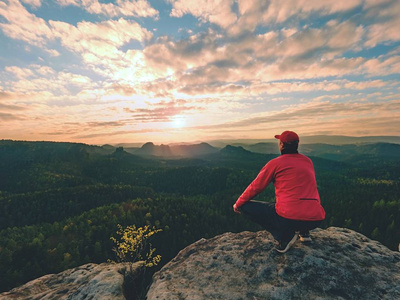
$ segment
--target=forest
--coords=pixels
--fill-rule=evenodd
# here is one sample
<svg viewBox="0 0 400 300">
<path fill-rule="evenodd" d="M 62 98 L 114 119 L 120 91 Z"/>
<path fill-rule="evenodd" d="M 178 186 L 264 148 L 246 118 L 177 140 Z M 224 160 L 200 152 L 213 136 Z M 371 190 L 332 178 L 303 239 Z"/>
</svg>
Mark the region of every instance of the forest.
<svg viewBox="0 0 400 300">
<path fill-rule="evenodd" d="M 255 231 L 263 229 L 233 212 L 232 207 L 238 197 L 266 163 L 278 155 L 249 151 L 240 146 L 227 146 L 212 152 L 190 157 L 163 158 L 149 155 L 142 156 L 129 153 L 121 147 L 95 146 L 73 143 L 31 142 L 0 140 L 0 260 L 0 292 L 7 291 L 28 281 L 46 274 L 54 273 L 90 262 L 99 263 L 115 259 L 110 238 L 115 235 L 118 225 L 154 226 L 161 229 L 152 242 L 162 258 L 160 265 L 152 269 L 152 273 L 164 265 L 186 246 L 202 238 L 209 238 L 225 232 Z M 400 237 L 400 145 L 380 143 L 342 147 L 323 145 L 304 147 L 314 164 L 320 197 L 328 216 L 321 227 L 336 226 L 350 228 L 381 242 L 392 250 L 398 249 Z M 258 200 L 274 201 L 274 191 L 272 185 L 259 195 Z"/>
</svg>

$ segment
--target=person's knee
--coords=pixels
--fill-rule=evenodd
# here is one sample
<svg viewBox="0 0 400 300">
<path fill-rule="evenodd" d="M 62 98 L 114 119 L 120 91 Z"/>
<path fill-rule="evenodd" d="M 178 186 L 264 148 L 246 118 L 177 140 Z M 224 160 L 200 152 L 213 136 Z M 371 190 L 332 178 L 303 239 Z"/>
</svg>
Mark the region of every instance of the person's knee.
<svg viewBox="0 0 400 300">
<path fill-rule="evenodd" d="M 240 211 L 246 214 L 253 214 L 258 211 L 257 210 L 256 205 L 250 201 L 251 202 L 248 202 L 244 204 L 240 207 Z"/>
</svg>

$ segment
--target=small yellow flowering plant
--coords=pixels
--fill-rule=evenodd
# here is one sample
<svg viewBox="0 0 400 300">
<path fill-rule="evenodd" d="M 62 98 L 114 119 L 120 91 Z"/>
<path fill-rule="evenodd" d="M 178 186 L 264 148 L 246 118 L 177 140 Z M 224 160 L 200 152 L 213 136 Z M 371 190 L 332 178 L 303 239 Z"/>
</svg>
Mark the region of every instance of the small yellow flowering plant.
<svg viewBox="0 0 400 300">
<path fill-rule="evenodd" d="M 119 262 L 129 262 L 144 261 L 146 267 L 152 267 L 157 265 L 161 260 L 161 255 L 154 255 L 156 250 L 148 241 L 149 238 L 162 230 L 154 227 L 146 226 L 137 228 L 135 225 L 128 226 L 124 228 L 118 223 L 118 229 L 117 233 L 120 237 L 119 241 L 113 237 L 109 238 L 114 242 L 115 246 L 113 250 L 116 254 L 117 258 Z"/>
</svg>

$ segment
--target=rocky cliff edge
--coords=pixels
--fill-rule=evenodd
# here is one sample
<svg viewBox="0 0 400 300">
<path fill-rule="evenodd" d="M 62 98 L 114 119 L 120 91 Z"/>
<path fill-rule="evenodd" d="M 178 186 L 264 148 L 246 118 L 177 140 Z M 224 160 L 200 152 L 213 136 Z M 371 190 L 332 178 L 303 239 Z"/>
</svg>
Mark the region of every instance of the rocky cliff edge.
<svg viewBox="0 0 400 300">
<path fill-rule="evenodd" d="M 303 244 L 299 241 L 285 254 L 279 254 L 274 249 L 275 244 L 271 235 L 264 231 L 255 232 L 227 233 L 208 240 L 203 239 L 185 248 L 170 262 L 154 275 L 153 282 L 147 295 L 148 300 L 201 299 L 333 299 L 400 299 L 400 253 L 392 251 L 381 244 L 353 231 L 347 229 L 331 227 L 325 230 L 318 229 L 312 232 L 313 242 L 309 244 Z"/>
<path fill-rule="evenodd" d="M 392 251 L 381 244 L 353 231 L 347 229 L 331 227 L 325 230 L 318 229 L 312 232 L 313 242 L 309 244 L 303 244 L 298 241 L 286 254 L 279 254 L 274 250 L 275 244 L 271 235 L 267 231 L 232 233 L 226 233 L 208 240 L 203 239 L 185 248 L 170 262 L 154 275 L 152 284 L 147 294 L 147 300 L 166 300 L 185 299 L 189 300 L 220 299 L 249 299 L 253 300 L 272 299 L 400 299 L 400 253 Z M 88 264 L 56 274 L 47 275 L 0 295 L 0 299 L 80 299 L 113 300 L 125 299 L 123 291 L 124 275 L 129 267 L 125 264 Z M 140 267 L 140 262 L 132 268 Z"/>
<path fill-rule="evenodd" d="M 99 300 L 124 300 L 125 298 L 123 287 L 124 281 L 124 276 L 127 272 L 131 272 L 135 273 L 143 267 L 143 262 L 137 262 L 132 267 L 126 263 L 120 263 L 116 264 L 112 263 L 95 264 L 91 263 L 56 274 L 49 274 L 29 282 L 8 292 L 0 294 L 0 300 L 40 300 L 54 300 L 70 299 L 73 300 L 88 299 Z"/>
</svg>

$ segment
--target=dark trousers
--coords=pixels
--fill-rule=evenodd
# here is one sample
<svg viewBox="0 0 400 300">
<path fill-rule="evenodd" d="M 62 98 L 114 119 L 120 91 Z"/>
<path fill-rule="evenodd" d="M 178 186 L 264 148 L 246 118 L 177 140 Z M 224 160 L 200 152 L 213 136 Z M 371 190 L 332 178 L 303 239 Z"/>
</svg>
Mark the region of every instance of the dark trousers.
<svg viewBox="0 0 400 300">
<path fill-rule="evenodd" d="M 280 216 L 276 213 L 275 207 L 275 203 L 267 202 L 263 202 L 251 200 L 243 205 L 240 210 L 244 215 L 254 222 L 260 225 L 265 229 L 271 233 L 277 241 L 287 241 L 291 239 L 296 231 L 303 233 L 318 227 L 322 221 L 309 221 L 293 220 L 284 218 Z"/>
</svg>

